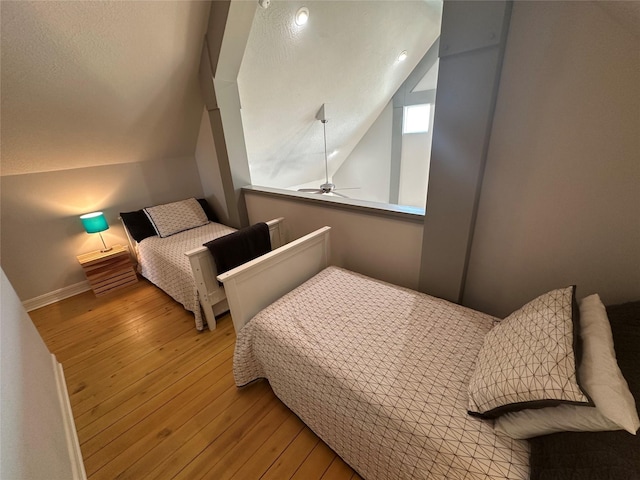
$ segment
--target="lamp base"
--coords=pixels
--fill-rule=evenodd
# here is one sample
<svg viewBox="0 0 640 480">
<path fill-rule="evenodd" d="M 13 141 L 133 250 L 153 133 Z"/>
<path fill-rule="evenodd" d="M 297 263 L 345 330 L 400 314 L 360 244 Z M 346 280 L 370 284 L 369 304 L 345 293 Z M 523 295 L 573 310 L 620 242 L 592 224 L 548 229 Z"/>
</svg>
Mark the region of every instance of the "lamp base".
<svg viewBox="0 0 640 480">
<path fill-rule="evenodd" d="M 99 250 L 103 253 L 107 252 L 112 250 L 112 247 L 107 247 L 105 243 L 101 233 L 99 231 L 98 233 L 99 235 L 103 245 L 104 249 Z"/>
</svg>

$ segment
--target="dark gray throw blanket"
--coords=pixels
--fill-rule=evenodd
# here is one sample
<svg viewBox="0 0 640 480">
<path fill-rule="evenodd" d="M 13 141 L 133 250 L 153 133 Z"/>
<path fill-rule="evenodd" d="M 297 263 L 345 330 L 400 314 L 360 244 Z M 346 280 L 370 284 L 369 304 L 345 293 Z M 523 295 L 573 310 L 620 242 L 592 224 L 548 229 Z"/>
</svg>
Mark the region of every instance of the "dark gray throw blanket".
<svg viewBox="0 0 640 480">
<path fill-rule="evenodd" d="M 271 244 L 270 240 L 269 229 L 266 223 L 258 223 L 241 229 L 235 232 L 205 243 L 204 246 L 208 248 L 214 259 L 218 274 L 223 273 L 251 260 L 271 251 Z"/>
</svg>

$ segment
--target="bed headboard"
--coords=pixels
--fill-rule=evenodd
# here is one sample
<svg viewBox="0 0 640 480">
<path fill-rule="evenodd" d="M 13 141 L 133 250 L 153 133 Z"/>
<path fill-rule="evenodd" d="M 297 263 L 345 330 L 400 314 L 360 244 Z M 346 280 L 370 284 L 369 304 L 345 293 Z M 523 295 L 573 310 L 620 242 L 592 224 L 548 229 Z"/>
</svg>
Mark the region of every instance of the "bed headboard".
<svg viewBox="0 0 640 480">
<path fill-rule="evenodd" d="M 136 263 L 138 263 L 137 252 L 137 243 L 130 233 L 124 221 L 120 215 L 118 218 L 121 222 L 128 241 L 129 249 L 130 254 L 132 255 Z"/>
<path fill-rule="evenodd" d="M 326 226 L 218 276 L 217 280 L 223 282 L 235 329 L 237 333 L 254 315 L 328 266 L 329 260 L 329 237 L 330 227 Z"/>
</svg>

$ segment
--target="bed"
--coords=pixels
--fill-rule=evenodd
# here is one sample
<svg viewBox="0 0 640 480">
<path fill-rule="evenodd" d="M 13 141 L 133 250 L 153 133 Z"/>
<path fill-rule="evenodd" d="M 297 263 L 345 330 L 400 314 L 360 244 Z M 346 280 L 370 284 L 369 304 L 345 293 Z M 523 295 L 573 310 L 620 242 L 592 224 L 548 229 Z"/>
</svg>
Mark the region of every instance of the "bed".
<svg viewBox="0 0 640 480">
<path fill-rule="evenodd" d="M 241 387 L 266 378 L 277 396 L 365 479 L 493 479 L 638 478 L 638 461 L 627 460 L 612 477 L 609 463 L 599 464 L 600 476 L 567 477 L 567 472 L 575 471 L 576 449 L 582 451 L 580 436 L 619 436 L 629 452 L 638 447 L 637 438 L 625 432 L 561 433 L 535 437 L 532 441 L 512 438 L 497 431 L 491 418 L 497 409 L 470 411 L 477 391 L 471 392 L 490 333 L 510 323 L 464 307 L 328 265 L 329 227 L 323 228 L 247 264 L 218 276 L 226 288 L 237 338 L 233 369 L 237 386 Z M 594 411 L 592 398 L 545 399 L 549 404 L 540 412 L 561 406 Z M 573 434 L 574 454 L 562 465 L 548 459 L 552 452 L 558 457 L 565 442 L 554 437 Z M 572 301 L 575 290 L 572 286 L 557 294 L 560 302 Z M 272 279 L 269 288 L 256 289 L 265 273 Z M 632 349 L 633 364 L 638 364 L 638 356 Z M 514 402 L 509 412 L 520 413 Z M 573 362 L 573 352 L 562 361 Z M 577 369 L 574 365 L 573 378 L 577 385 Z"/>
<path fill-rule="evenodd" d="M 217 272 L 215 263 L 208 249 L 203 245 L 212 240 L 236 232 L 234 228 L 219 223 L 205 200 L 188 199 L 188 200 L 150 207 L 151 213 L 165 212 L 167 205 L 183 209 L 183 201 L 189 210 L 182 209 L 179 218 L 164 225 L 158 223 L 159 230 L 169 235 L 160 236 L 144 210 L 125 212 L 120 214 L 131 249 L 135 256 L 138 264 L 138 272 L 194 314 L 195 326 L 197 330 L 204 330 L 205 322 L 210 330 L 216 329 L 216 317 L 228 310 L 224 288 L 216 279 Z M 283 242 L 281 227 L 282 218 L 267 222 L 272 248 L 278 248 Z M 190 210 L 201 208 L 194 217 L 190 217 Z"/>
</svg>

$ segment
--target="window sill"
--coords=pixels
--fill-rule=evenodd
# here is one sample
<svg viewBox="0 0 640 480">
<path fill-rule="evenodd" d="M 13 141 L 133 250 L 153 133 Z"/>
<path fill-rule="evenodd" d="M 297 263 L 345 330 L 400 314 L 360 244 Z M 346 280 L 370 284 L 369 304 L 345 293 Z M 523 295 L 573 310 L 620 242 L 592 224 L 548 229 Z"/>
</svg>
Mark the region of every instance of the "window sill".
<svg viewBox="0 0 640 480">
<path fill-rule="evenodd" d="M 399 218 L 419 223 L 424 223 L 424 210 L 414 207 L 380 203 L 354 199 L 349 199 L 333 196 L 301 192 L 283 189 L 250 185 L 242 188 L 243 193 L 247 193 L 278 197 L 304 202 L 319 204 L 326 207 L 343 209 L 383 217 Z"/>
</svg>

